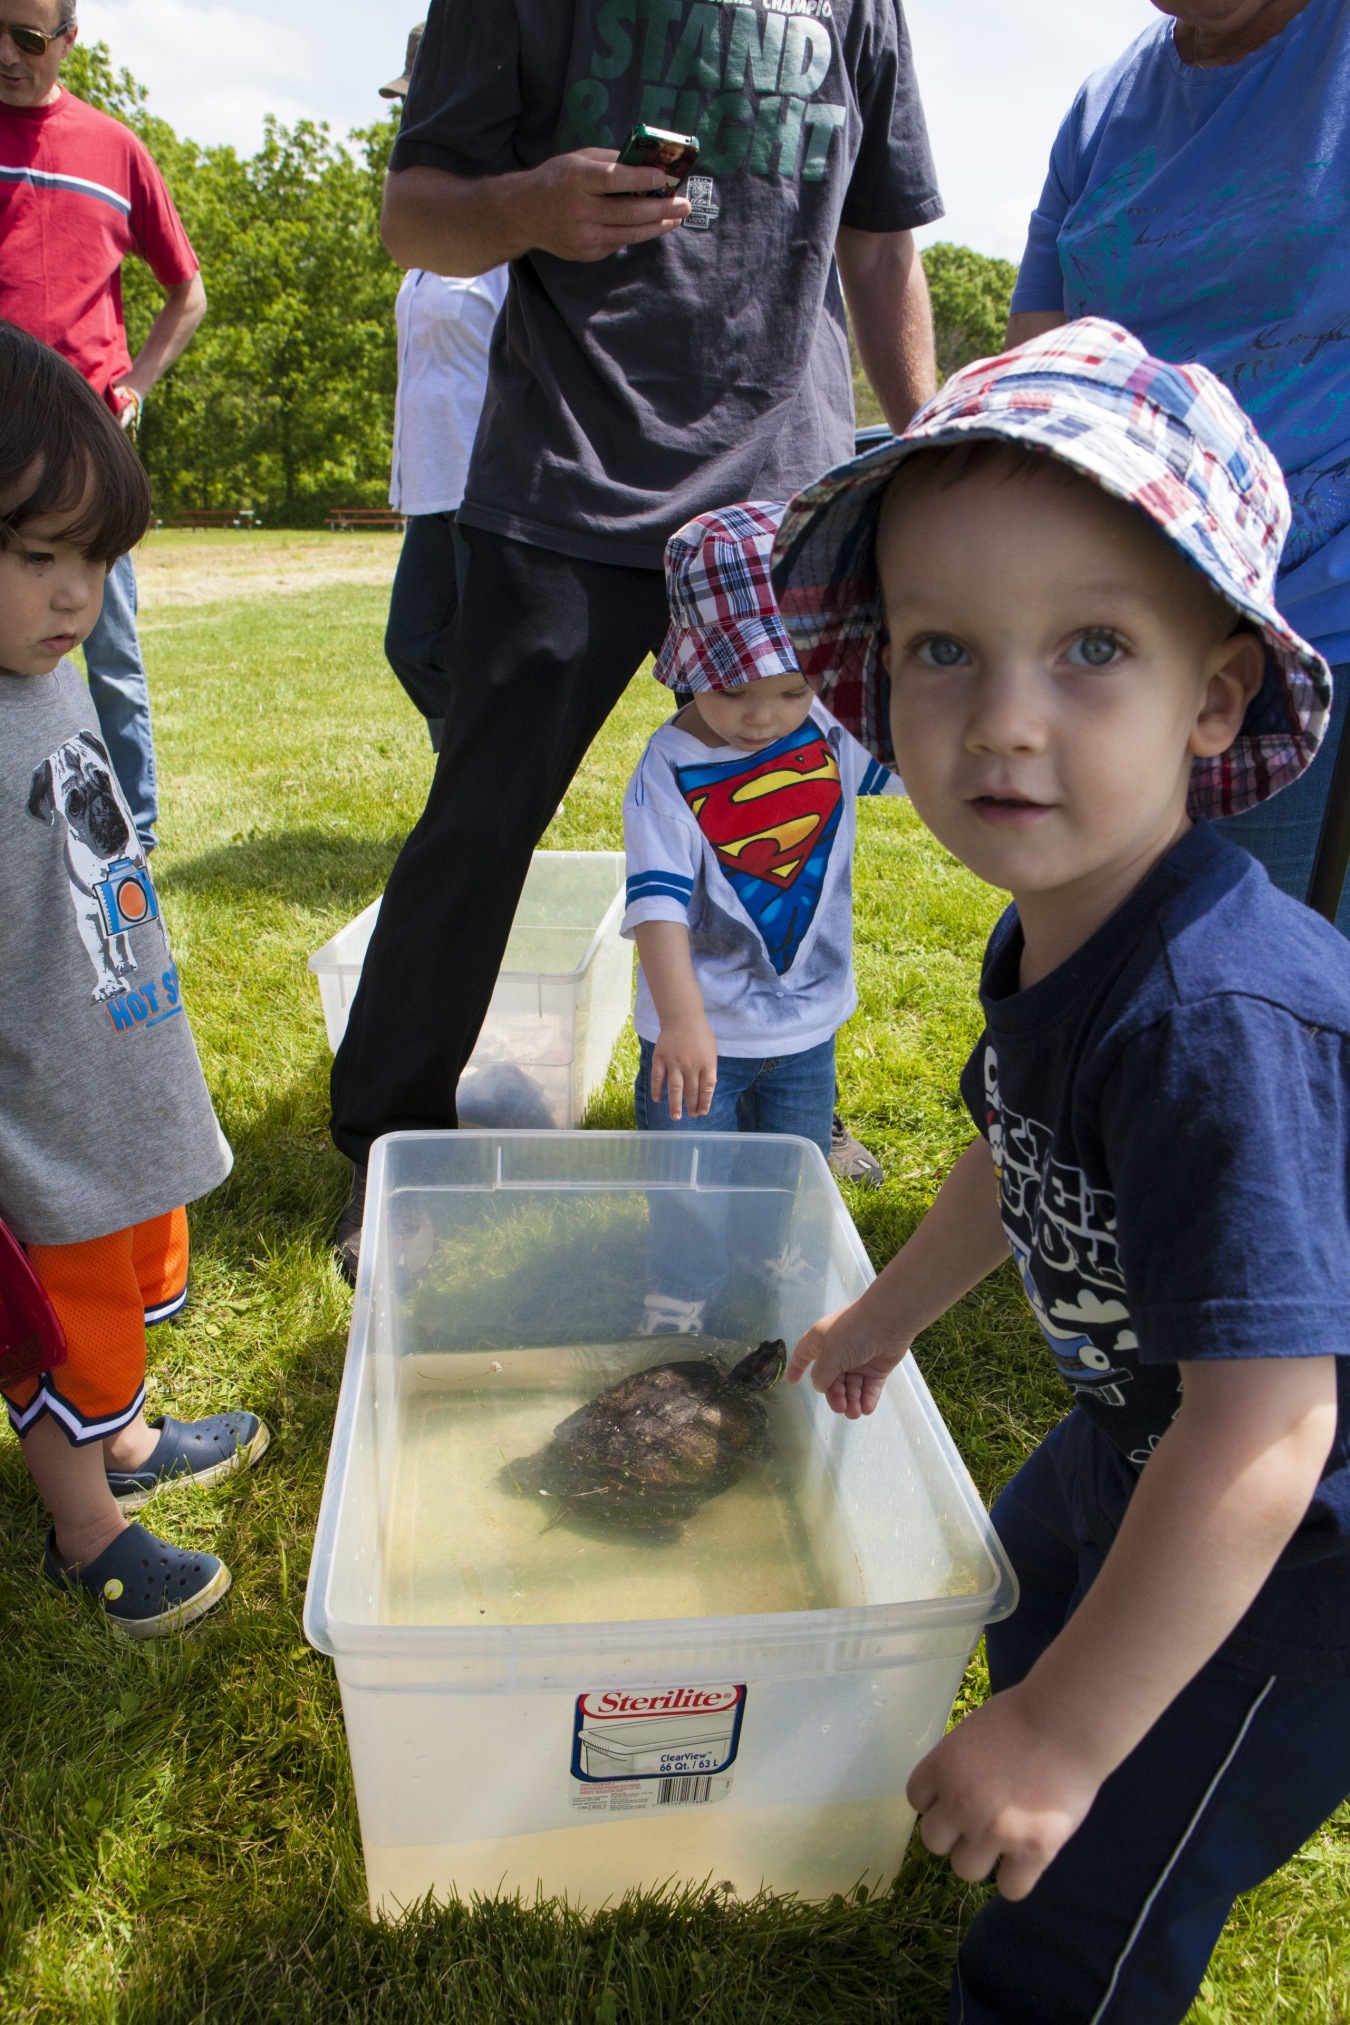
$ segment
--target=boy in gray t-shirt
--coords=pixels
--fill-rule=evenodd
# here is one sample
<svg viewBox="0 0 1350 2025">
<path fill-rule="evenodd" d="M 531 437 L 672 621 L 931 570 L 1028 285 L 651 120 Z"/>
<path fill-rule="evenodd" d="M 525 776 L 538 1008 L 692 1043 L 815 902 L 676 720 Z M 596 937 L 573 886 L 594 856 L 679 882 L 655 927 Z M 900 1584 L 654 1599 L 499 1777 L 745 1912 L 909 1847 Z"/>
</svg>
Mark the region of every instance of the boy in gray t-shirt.
<svg viewBox="0 0 1350 2025">
<path fill-rule="evenodd" d="M 45 1352 L 10 1343 L 0 1367 L 4 1396 L 30 1472 L 53 1519 L 43 1561 L 48 1580 L 92 1594 L 117 1629 L 142 1638 L 182 1628 L 219 1602 L 232 1578 L 216 1556 L 180 1550 L 126 1519 L 170 1479 L 206 1481 L 259 1459 L 269 1435 L 256 1415 L 232 1412 L 189 1424 L 143 1418 L 147 1324 L 169 1319 L 186 1301 L 188 1254 L 185 1203 L 217 1186 L 232 1164 L 202 1077 L 154 885 L 101 738 L 88 690 L 67 657 L 97 621 L 107 567 L 141 538 L 149 519 L 149 484 L 126 438 L 86 382 L 54 352 L 8 324 L 0 324 L 0 845 L 7 871 L 7 904 L 0 912 L 0 970 L 8 983 L 0 1013 L 0 1215 L 28 1255 L 4 1254 L 0 1298 L 46 1311 Z"/>
</svg>

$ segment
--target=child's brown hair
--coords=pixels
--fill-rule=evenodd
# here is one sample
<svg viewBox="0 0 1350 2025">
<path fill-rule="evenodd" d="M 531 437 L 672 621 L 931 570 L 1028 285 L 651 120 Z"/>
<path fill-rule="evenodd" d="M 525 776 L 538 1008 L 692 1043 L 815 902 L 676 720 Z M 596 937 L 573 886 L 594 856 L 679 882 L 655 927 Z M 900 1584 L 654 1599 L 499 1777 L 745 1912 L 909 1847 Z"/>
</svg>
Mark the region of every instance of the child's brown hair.
<svg viewBox="0 0 1350 2025">
<path fill-rule="evenodd" d="M 12 324 L 0 320 L 0 500 L 10 502 L 0 514 L 0 546 L 13 547 L 24 524 L 44 516 L 70 514 L 61 536 L 81 548 L 88 559 L 111 565 L 142 538 L 151 520 L 150 482 L 132 446 L 105 403 L 70 364 L 47 345 Z"/>
</svg>

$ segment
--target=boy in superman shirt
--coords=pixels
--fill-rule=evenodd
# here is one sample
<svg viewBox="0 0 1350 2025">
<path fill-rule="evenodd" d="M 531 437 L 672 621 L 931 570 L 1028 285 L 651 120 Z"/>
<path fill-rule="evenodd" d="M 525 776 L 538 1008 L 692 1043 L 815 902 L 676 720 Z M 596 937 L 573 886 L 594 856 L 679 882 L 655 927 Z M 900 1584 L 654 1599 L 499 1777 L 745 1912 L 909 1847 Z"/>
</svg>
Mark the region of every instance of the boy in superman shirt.
<svg viewBox="0 0 1350 2025">
<path fill-rule="evenodd" d="M 857 796 L 903 793 L 900 779 L 866 753 L 813 696 L 777 612 L 768 573 L 783 505 L 752 502 L 699 516 L 667 542 L 666 573 L 672 625 L 653 672 L 666 686 L 693 692 L 691 701 L 653 735 L 629 784 L 624 806 L 628 901 L 621 932 L 637 941 L 640 962 L 635 1017 L 642 1053 L 634 1094 L 638 1127 L 645 1131 L 779 1132 L 809 1138 L 829 1159 L 835 1096 L 835 1034 L 854 1009 L 851 882 Z M 725 1269 L 722 1247 L 706 1231 L 668 1232 L 652 1250 L 662 1281 L 646 1295 L 643 1333 L 696 1333 Z M 666 1203 L 659 1218 L 692 1214 Z"/>
<path fill-rule="evenodd" d="M 790 1363 L 848 1417 L 870 1412 L 915 1337 L 1011 1252 L 1072 1406 L 994 1504 L 994 1521 L 1020 1583 L 1015 1611 L 986 1634 L 991 1695 L 921 1760 L 907 1787 L 927 1844 L 968 1881 L 998 1873 L 960 1948 L 950 2016 L 961 2025 L 1180 2025 L 1234 1899 L 1285 1863 L 1350 1789 L 1350 945 L 1204 819 L 1254 807 L 1307 770 L 1330 715 L 1330 671 L 1279 614 L 1273 591 L 1290 509 L 1280 468 L 1222 385 L 1201 367 L 1162 363 L 1119 326 L 1087 318 L 954 375 L 898 440 L 809 487 L 786 514 L 773 577 L 803 667 L 880 759 L 898 758 L 918 814 L 957 859 L 1014 900 L 990 937 L 979 991 L 984 1023 L 961 1086 L 977 1130 L 914 1235 L 857 1302 L 811 1328 Z"/>
</svg>

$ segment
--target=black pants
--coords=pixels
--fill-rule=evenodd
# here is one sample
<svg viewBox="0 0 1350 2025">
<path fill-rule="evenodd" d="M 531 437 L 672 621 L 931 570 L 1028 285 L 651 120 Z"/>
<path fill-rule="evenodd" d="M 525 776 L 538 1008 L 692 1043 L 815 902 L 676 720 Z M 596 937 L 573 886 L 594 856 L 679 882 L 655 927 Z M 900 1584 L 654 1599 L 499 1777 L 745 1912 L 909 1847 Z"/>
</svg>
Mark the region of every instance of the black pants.
<svg viewBox="0 0 1350 2025">
<path fill-rule="evenodd" d="M 450 678 L 437 658 L 457 613 L 460 581 L 467 569 L 468 551 L 463 536 L 456 527 L 454 511 L 408 517 L 393 585 L 384 648 L 387 660 L 414 705 L 426 717 L 432 750 L 440 751 L 450 694 Z"/>
<path fill-rule="evenodd" d="M 533 850 L 596 735 L 637 667 L 664 637 L 668 616 L 663 572 L 592 563 L 468 528 L 471 561 L 447 654 L 450 695 L 443 742 L 427 805 L 393 868 L 332 1075 L 332 1138 L 349 1159 L 365 1162 L 372 1139 L 391 1130 L 456 1126 L 455 1090 L 485 1017 Z"/>
</svg>

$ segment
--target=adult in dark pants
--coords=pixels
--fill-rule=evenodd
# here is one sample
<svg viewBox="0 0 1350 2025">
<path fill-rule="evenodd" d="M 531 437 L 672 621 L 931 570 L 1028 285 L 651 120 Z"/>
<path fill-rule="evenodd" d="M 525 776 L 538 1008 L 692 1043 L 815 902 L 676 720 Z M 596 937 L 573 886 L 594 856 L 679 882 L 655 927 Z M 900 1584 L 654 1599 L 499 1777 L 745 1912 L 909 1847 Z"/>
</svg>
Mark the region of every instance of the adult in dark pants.
<svg viewBox="0 0 1350 2025">
<path fill-rule="evenodd" d="M 1217 827 L 1259 859 L 1282 891 L 1314 902 L 1350 935 L 1350 905 L 1323 861 L 1316 894 L 1310 884 L 1350 692 L 1350 289 L 1341 252 L 1350 226 L 1350 0 L 1153 0 L 1163 19 L 1082 87 L 1060 130 L 1012 300 L 1010 345 L 1084 314 L 1109 316 L 1135 332 L 1155 355 L 1177 362 L 1199 360 L 1224 379 L 1281 461 L 1294 512 L 1280 576 L 1280 608 L 1332 665 L 1335 691 L 1332 724 L 1314 763 L 1291 790 Z"/>
<path fill-rule="evenodd" d="M 436 0 L 430 14 L 387 184 L 384 234 L 396 260 L 471 275 L 511 261 L 510 290 L 493 342 L 488 394 L 458 522 L 472 557 L 448 656 L 452 697 L 430 802 L 394 868 L 333 1074 L 333 1138 L 356 1167 L 339 1243 L 348 1270 L 356 1260 L 368 1145 L 389 1129 L 455 1125 L 454 1090 L 484 1017 L 532 851 L 597 730 L 668 623 L 662 569 L 665 538 L 697 512 L 750 497 L 784 497 L 852 452 L 853 416 L 844 296 L 866 370 L 891 424 L 899 429 L 935 387 L 930 310 L 911 231 L 942 215 L 899 0 L 835 0 L 815 11 L 666 0 Z M 619 168 L 615 152 L 637 121 L 699 135 L 699 168 L 676 197 L 664 197 L 660 171 Z"/>
</svg>

